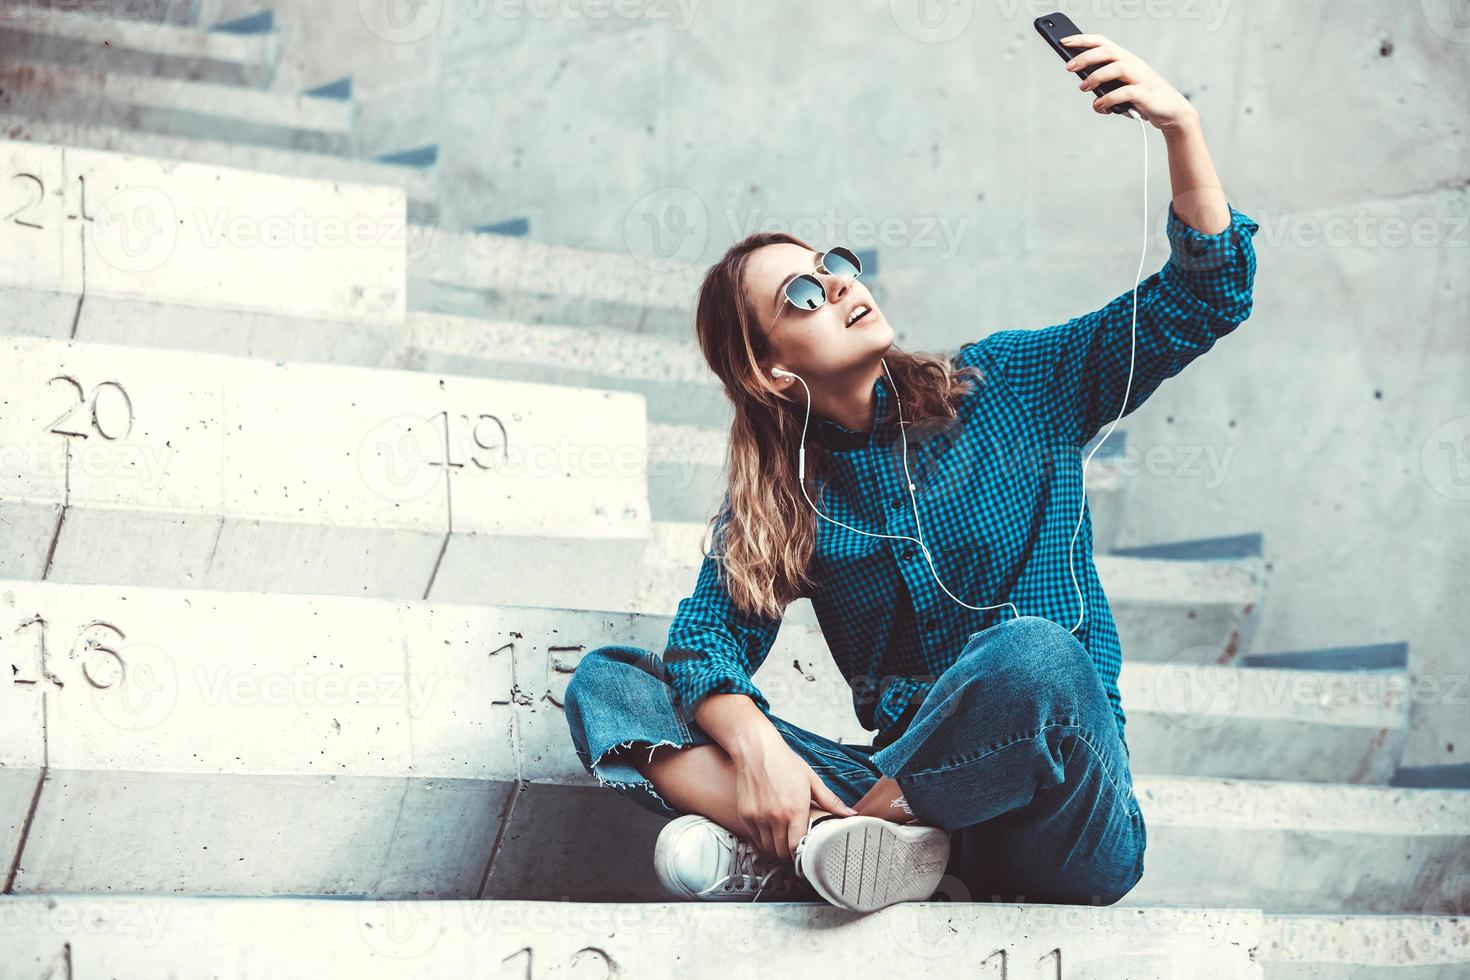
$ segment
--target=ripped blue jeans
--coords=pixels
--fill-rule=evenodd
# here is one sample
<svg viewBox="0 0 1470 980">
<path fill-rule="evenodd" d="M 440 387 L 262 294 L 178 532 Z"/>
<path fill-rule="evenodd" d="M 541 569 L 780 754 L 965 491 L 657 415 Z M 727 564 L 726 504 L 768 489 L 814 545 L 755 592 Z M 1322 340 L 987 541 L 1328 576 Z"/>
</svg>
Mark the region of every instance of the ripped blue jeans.
<svg viewBox="0 0 1470 980">
<path fill-rule="evenodd" d="M 837 742 L 767 714 L 787 743 L 845 803 L 854 804 L 883 776 L 895 779 L 916 821 L 951 832 L 951 856 L 943 889 L 950 900 L 1109 905 L 1121 899 L 1143 876 L 1147 832 L 1133 788 L 1128 755 L 1100 678 L 1082 643 L 1063 627 L 1041 617 L 1025 616 L 1004 621 L 972 635 L 954 664 L 940 675 L 901 736 L 885 747 Z M 582 765 L 600 781 L 653 812 L 673 818 L 682 812 L 668 805 L 626 756 L 603 759 L 614 748 L 645 746 L 715 744 L 710 736 L 676 710 L 662 657 L 638 647 L 614 645 L 591 650 L 580 662 L 567 688 L 564 705 L 573 743 Z"/>
</svg>

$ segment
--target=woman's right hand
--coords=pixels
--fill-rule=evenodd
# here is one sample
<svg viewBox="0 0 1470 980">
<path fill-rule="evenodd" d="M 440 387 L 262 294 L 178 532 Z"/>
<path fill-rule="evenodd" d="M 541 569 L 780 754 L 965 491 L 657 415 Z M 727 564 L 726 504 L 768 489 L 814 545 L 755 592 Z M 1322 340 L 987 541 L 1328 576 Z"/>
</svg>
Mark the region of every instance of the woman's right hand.
<svg viewBox="0 0 1470 980">
<path fill-rule="evenodd" d="M 812 807 L 844 815 L 856 815 L 857 811 L 843 803 L 800 755 L 793 751 L 776 728 L 758 734 L 746 749 L 732 756 L 736 772 L 737 812 L 748 828 L 747 837 L 769 856 L 792 860 L 797 845 L 806 833 Z"/>
</svg>

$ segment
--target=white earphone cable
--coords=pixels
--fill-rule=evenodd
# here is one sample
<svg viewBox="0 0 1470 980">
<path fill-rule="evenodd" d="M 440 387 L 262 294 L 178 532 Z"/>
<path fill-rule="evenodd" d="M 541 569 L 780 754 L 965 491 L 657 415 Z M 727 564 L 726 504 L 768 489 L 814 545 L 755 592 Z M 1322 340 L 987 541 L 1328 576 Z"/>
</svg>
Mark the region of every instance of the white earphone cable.
<svg viewBox="0 0 1470 980">
<path fill-rule="evenodd" d="M 897 389 L 884 359 L 882 363 L 894 392 L 900 432 L 903 442 L 903 462 L 906 485 L 911 499 L 918 538 L 865 531 L 829 517 L 818 510 L 807 491 L 805 484 L 805 457 L 806 437 L 811 411 L 811 395 L 809 385 L 797 374 L 773 368 L 772 375 L 794 377 L 802 383 L 807 392 L 806 411 L 799 447 L 799 482 L 804 496 L 818 517 L 863 535 L 915 542 L 922 549 L 934 580 L 949 597 L 962 606 L 980 611 L 1008 605 L 1016 616 L 1020 616 L 1015 604 L 1009 601 L 989 606 L 974 606 L 953 595 L 939 578 L 929 550 L 922 540 L 922 529 L 915 491 L 907 461 L 907 441 Z M 1068 549 L 1069 569 L 1078 596 L 1080 609 L 1077 624 L 1068 631 L 1074 633 L 1081 627 L 1085 616 L 1085 600 L 1073 565 L 1073 554 L 1086 507 L 1086 472 L 1088 463 L 1121 419 L 1128 405 L 1136 355 L 1137 293 L 1147 252 L 1148 234 L 1147 188 L 1148 174 L 1148 143 L 1147 122 L 1131 108 L 1126 114 L 1140 122 L 1144 139 L 1143 245 L 1133 292 L 1132 345 L 1128 380 L 1119 414 L 1110 425 L 1106 434 L 1097 442 L 1084 460 L 1082 468 L 1082 508 Z"/>
</svg>

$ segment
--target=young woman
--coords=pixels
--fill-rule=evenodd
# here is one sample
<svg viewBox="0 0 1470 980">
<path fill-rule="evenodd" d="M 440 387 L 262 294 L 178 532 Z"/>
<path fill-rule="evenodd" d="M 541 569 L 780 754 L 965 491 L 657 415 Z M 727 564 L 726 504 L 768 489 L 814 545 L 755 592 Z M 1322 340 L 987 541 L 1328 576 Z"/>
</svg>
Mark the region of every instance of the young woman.
<svg viewBox="0 0 1470 980">
<path fill-rule="evenodd" d="M 663 654 L 621 644 L 594 649 L 578 666 L 565 696 L 566 715 L 579 759 L 602 782 L 672 820 L 659 835 L 654 867 L 672 894 L 706 900 L 815 896 L 859 912 L 930 897 L 948 871 L 978 900 L 1112 904 L 1140 880 L 1147 833 L 1133 786 L 1117 679 L 1122 661 L 1117 632 L 1093 562 L 1081 449 L 1250 315 L 1256 223 L 1227 204 L 1192 105 L 1136 57 L 1095 34 L 1065 41 L 1088 49 L 1067 68 L 1101 65 L 1081 86 L 1119 78 L 1126 84 L 1093 103 L 1096 112 L 1126 100 L 1166 138 L 1173 195 L 1166 219 L 1171 258 L 1156 272 L 1101 309 L 1045 329 L 996 331 L 946 357 L 904 352 L 862 280 L 860 260 L 844 246 L 821 251 L 783 232 L 749 235 L 707 271 L 698 299 L 695 331 L 706 359 L 733 404 L 727 487 L 693 593 L 679 604 Z M 808 596 L 862 724 L 878 733 L 872 745 L 839 743 L 778 718 L 751 679 L 775 640 L 787 604 Z"/>
</svg>

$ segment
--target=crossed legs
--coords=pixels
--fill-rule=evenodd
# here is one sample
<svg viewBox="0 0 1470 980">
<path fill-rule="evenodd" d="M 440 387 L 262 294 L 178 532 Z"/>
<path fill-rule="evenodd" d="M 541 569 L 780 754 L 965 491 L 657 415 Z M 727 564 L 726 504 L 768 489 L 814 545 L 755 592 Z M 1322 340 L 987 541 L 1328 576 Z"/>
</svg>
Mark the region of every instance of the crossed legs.
<svg viewBox="0 0 1470 980">
<path fill-rule="evenodd" d="M 745 828 L 737 810 L 736 773 L 733 761 L 720 745 L 707 744 L 682 747 L 663 745 L 654 747 L 636 746 L 626 755 L 626 761 L 638 770 L 670 805 L 684 812 L 699 813 L 730 829 Z M 900 793 L 896 781 L 883 777 L 853 807 L 861 814 L 907 823 L 912 818 L 902 805 L 892 805 Z M 829 812 L 813 804 L 809 812 L 812 817 Z M 621 757 L 624 750 L 620 749 L 607 757 Z"/>
</svg>

